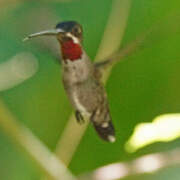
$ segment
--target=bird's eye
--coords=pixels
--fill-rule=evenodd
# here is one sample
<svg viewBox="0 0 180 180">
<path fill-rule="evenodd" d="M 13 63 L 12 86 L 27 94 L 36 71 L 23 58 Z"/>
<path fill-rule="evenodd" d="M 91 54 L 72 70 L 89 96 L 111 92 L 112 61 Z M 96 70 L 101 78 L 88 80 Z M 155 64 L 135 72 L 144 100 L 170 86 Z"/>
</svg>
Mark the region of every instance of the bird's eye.
<svg viewBox="0 0 180 180">
<path fill-rule="evenodd" d="M 74 31 L 75 34 L 80 34 L 81 32 L 81 28 L 79 27 L 75 27 L 73 31 Z"/>
</svg>

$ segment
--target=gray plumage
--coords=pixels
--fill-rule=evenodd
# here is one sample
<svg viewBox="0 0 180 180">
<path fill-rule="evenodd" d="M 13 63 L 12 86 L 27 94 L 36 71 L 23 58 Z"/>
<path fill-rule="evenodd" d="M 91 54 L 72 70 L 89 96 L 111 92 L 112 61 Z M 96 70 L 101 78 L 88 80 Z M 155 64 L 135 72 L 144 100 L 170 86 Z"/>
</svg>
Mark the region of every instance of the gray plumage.
<svg viewBox="0 0 180 180">
<path fill-rule="evenodd" d="M 89 59 L 89 58 L 84 51 L 82 58 L 73 62 L 69 60 L 67 60 L 65 64 L 65 62 L 63 62 L 63 79 L 64 87 L 66 91 L 70 101 L 74 108 L 83 116 L 88 116 L 93 124 L 97 132 L 100 136 L 102 138 L 105 140 L 114 142 L 113 141 L 115 140 L 114 133 L 114 128 L 112 124 L 107 100 L 107 96 L 104 88 L 99 79 L 99 72 L 98 71 L 93 64 Z"/>
</svg>

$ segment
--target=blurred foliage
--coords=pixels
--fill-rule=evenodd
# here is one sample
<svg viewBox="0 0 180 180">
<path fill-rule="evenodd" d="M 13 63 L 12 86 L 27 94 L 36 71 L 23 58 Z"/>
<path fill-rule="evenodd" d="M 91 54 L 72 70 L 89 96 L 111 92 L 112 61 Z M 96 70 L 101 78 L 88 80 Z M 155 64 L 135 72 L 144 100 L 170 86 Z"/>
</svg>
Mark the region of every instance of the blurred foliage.
<svg viewBox="0 0 180 180">
<path fill-rule="evenodd" d="M 179 143 L 159 143 L 149 146 L 133 154 L 129 154 L 124 150 L 124 145 L 131 135 L 136 124 L 143 122 L 151 122 L 158 115 L 166 113 L 174 113 L 179 112 L 180 86 L 180 55 L 179 51 L 180 33 L 180 1 L 156 0 L 147 1 L 141 0 L 133 0 L 131 8 L 128 23 L 123 41 L 122 46 L 133 40 L 139 35 L 153 26 L 155 27 L 153 32 L 147 38 L 139 50 L 119 64 L 114 68 L 106 87 L 108 95 L 112 117 L 117 131 L 117 141 L 113 144 L 109 144 L 100 140 L 90 125 L 70 165 L 70 169 L 74 174 L 79 174 L 93 170 L 99 167 L 110 163 L 129 160 L 144 154 L 155 152 L 178 147 Z M 41 0 L 41 1 L 7 1 L 6 5 L 2 3 L 0 15 L 0 63 L 6 62 L 10 58 L 20 52 L 30 52 L 38 58 L 39 64 L 39 70 L 34 76 L 23 83 L 11 89 L 0 92 L 0 96 L 13 114 L 30 129 L 53 151 L 69 116 L 72 110 L 71 106 L 68 101 L 61 82 L 61 65 L 55 61 L 58 48 L 53 40 L 41 38 L 25 43 L 21 41 L 27 34 L 54 27 L 57 22 L 64 20 L 75 20 L 81 23 L 84 29 L 84 46 L 88 54 L 92 59 L 94 58 L 106 24 L 108 16 L 111 10 L 111 5 L 112 1 L 106 0 L 79 0 L 66 2 Z M 8 180 L 39 179 L 40 175 L 33 163 L 24 157 L 0 130 L 0 180 Z M 175 168 L 172 170 L 165 170 L 160 174 L 156 174 L 151 177 L 142 176 L 137 178 L 142 180 L 151 179 L 166 179 L 170 178 L 176 180 L 180 178 L 177 173 L 179 170 Z"/>
</svg>

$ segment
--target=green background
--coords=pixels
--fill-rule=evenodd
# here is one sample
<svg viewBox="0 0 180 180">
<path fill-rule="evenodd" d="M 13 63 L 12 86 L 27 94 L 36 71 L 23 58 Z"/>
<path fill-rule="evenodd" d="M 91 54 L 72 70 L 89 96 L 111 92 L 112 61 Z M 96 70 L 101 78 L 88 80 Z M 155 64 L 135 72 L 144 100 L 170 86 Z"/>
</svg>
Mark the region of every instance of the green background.
<svg viewBox="0 0 180 180">
<path fill-rule="evenodd" d="M 133 154 L 129 154 L 124 150 L 124 145 L 131 135 L 136 124 L 142 122 L 150 122 L 158 115 L 166 113 L 174 113 L 180 111 L 180 48 L 179 44 L 180 40 L 180 0 L 153 0 L 149 1 L 139 0 L 133 0 L 125 34 L 123 39 L 122 46 L 133 40 L 139 35 L 153 26 L 155 26 L 155 30 L 151 33 L 139 49 L 121 63 L 117 64 L 114 68 L 110 77 L 106 85 L 112 117 L 117 131 L 117 141 L 113 144 L 105 143 L 98 138 L 91 125 L 89 126 L 74 156 L 70 165 L 70 170 L 77 175 L 94 170 L 99 167 L 110 163 L 122 161 L 130 160 L 145 154 L 164 151 L 170 149 L 180 146 L 179 139 L 169 143 L 157 143 L 144 148 Z M 58 52 L 45 44 L 42 38 L 25 43 L 21 41 L 27 34 L 54 27 L 59 21 L 68 20 L 75 20 L 81 23 L 84 29 L 84 46 L 89 56 L 93 59 L 97 51 L 111 8 L 112 1 L 108 0 L 75 0 L 70 2 L 42 1 L 19 1 L 21 2 L 2 1 L 2 11 L 0 14 L 0 63 L 3 63 L 16 54 L 24 51 L 33 53 L 38 58 L 39 66 L 38 72 L 31 78 L 19 85 L 5 91 L 0 91 L 0 96 L 16 118 L 28 127 L 41 140 L 53 151 L 64 128 L 71 112 L 72 108 L 67 99 L 61 81 L 61 65 L 55 60 L 55 56 Z M 35 180 L 40 178 L 41 174 L 35 164 L 20 151 L 4 133 L 0 129 L 0 180 Z M 147 180 L 151 179 L 176 180 L 180 179 L 179 167 L 171 167 L 160 171 L 154 174 L 131 177 L 129 179 Z"/>
</svg>

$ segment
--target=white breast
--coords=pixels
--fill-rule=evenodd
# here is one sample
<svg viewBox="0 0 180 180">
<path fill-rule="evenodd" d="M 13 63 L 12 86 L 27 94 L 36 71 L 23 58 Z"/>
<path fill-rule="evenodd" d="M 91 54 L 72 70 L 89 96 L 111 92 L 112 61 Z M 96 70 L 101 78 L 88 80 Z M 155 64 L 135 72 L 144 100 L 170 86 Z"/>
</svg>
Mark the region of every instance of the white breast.
<svg viewBox="0 0 180 180">
<path fill-rule="evenodd" d="M 74 102 L 76 106 L 76 107 L 81 113 L 86 115 L 87 116 L 91 115 L 90 114 L 86 109 L 80 102 L 78 98 L 76 93 L 73 93 Z"/>
</svg>

